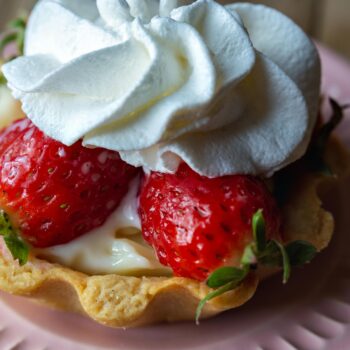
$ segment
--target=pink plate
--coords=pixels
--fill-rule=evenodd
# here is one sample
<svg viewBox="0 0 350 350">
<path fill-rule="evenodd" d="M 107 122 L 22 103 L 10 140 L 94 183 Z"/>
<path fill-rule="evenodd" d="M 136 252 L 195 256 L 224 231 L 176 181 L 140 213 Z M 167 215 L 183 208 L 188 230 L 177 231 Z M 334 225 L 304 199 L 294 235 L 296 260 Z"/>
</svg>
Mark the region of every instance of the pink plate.
<svg viewBox="0 0 350 350">
<path fill-rule="evenodd" d="M 350 194 L 350 184 L 343 183 L 339 192 L 333 192 L 326 204 L 333 209 L 337 222 L 337 231 L 331 246 L 310 265 L 296 272 L 287 286 L 281 285 L 281 277 L 277 276 L 262 284 L 253 300 L 240 308 L 204 322 L 198 327 L 193 323 L 182 323 L 127 330 L 113 330 L 95 324 L 79 316 L 51 311 L 33 304 L 24 299 L 1 294 L 0 309 L 0 349 L 33 350 L 85 350 L 90 349 L 141 350 L 145 349 L 160 350 L 180 349 L 217 350 L 315 350 L 322 349 L 335 350 L 350 349 L 350 265 L 349 254 L 350 238 L 348 230 L 350 226 L 350 218 L 347 212 L 348 199 Z M 324 90 L 343 103 L 350 103 L 350 66 L 327 49 L 321 48 L 324 67 Z M 339 134 L 350 147 L 350 119 L 339 129 Z"/>
</svg>

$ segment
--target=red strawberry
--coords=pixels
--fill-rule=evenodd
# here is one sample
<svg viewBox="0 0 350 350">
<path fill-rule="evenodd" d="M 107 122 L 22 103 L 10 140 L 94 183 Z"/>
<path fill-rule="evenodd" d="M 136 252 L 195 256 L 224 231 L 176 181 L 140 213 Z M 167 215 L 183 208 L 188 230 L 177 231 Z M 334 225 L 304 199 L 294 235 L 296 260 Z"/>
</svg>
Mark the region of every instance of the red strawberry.
<svg viewBox="0 0 350 350">
<path fill-rule="evenodd" d="M 154 248 L 161 263 L 172 268 L 175 275 L 200 280 L 206 279 L 210 273 L 225 264 L 237 264 L 246 245 L 252 241 L 251 222 L 253 216 L 259 209 L 263 209 L 266 224 L 271 238 L 278 237 L 279 225 L 279 214 L 274 200 L 262 181 L 254 177 L 237 175 L 211 179 L 200 176 L 183 163 L 175 175 L 158 173 L 154 172 L 146 179 L 141 191 L 140 200 L 140 208 L 143 236 Z"/>
<path fill-rule="evenodd" d="M 29 243 L 37 247 L 46 247 L 66 243 L 79 236 L 104 223 L 107 218 L 116 208 L 127 191 L 130 180 L 137 174 L 138 170 L 122 161 L 117 153 L 98 148 L 90 149 L 83 147 L 80 141 L 68 147 L 46 136 L 27 119 L 23 119 L 14 123 L 0 133 L 0 207 L 9 214 L 14 224 Z"/>
</svg>

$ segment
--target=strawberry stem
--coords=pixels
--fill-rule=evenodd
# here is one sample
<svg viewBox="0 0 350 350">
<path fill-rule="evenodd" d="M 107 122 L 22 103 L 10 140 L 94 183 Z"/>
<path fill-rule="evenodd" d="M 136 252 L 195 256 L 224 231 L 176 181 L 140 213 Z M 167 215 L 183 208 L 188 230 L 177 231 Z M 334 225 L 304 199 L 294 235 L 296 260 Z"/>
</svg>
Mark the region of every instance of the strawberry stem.
<svg viewBox="0 0 350 350">
<path fill-rule="evenodd" d="M 195 321 L 196 319 L 196 324 L 199 325 L 199 322 L 201 314 L 205 305 L 208 301 L 228 292 L 229 291 L 234 289 L 239 286 L 240 283 L 245 279 L 249 272 L 249 270 L 241 270 L 245 272 L 241 277 L 239 280 L 234 280 L 207 294 L 200 302 L 197 308 L 196 312 Z"/>
</svg>

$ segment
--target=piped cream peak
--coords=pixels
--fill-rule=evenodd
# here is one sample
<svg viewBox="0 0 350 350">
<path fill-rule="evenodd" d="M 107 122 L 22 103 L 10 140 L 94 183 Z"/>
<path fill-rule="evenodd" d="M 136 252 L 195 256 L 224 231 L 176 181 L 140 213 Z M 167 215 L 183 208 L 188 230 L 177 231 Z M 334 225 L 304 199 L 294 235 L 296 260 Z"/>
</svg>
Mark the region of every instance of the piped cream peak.
<svg viewBox="0 0 350 350">
<path fill-rule="evenodd" d="M 33 122 L 48 135 L 68 145 L 82 138 L 85 146 L 97 146 L 119 151 L 122 158 L 130 164 L 161 172 L 174 172 L 182 160 L 201 175 L 212 177 L 238 173 L 243 174 L 270 175 L 300 157 L 305 151 L 310 139 L 318 104 L 320 81 L 319 57 L 313 44 L 297 25 L 280 13 L 264 6 L 241 3 L 225 6 L 211 0 L 186 1 L 166 0 L 97 0 L 82 1 L 44 0 L 37 4 L 29 21 L 26 39 L 25 55 L 5 65 L 3 70 L 15 97 L 22 101 L 24 111 Z"/>
</svg>

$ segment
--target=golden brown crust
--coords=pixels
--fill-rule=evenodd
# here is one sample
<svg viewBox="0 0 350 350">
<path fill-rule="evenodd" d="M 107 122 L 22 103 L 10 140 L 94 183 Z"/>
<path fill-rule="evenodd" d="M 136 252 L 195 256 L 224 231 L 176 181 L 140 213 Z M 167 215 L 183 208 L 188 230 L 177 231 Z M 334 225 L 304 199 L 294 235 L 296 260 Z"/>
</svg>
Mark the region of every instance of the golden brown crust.
<svg viewBox="0 0 350 350">
<path fill-rule="evenodd" d="M 113 275 L 99 276 L 90 276 L 56 265 L 41 261 L 32 257 L 29 263 L 22 267 L 12 261 L 11 257 L 3 254 L 0 258 L 0 285 L 1 289 L 12 294 L 26 296 L 55 308 L 76 312 L 87 315 L 98 322 L 113 327 L 122 327 L 142 325 L 165 320 L 170 321 L 192 319 L 199 300 L 205 296 L 209 291 L 205 284 L 183 278 L 149 277 L 138 278 Z M 239 288 L 217 299 L 205 309 L 203 316 L 208 317 L 224 310 L 242 305 L 253 295 L 257 286 L 257 278 L 251 275 Z"/>
<path fill-rule="evenodd" d="M 183 278 L 151 277 L 126 277 L 114 275 L 98 276 L 89 276 L 58 265 L 50 263 L 31 257 L 29 263 L 22 267 L 14 263 L 4 247 L 0 252 L 0 289 L 13 294 L 25 296 L 58 309 L 72 311 L 85 315 L 102 324 L 112 327 L 126 327 L 143 325 L 161 321 L 172 321 L 194 319 L 195 310 L 199 301 L 210 291 L 206 284 Z M 325 184 L 329 184 L 328 178 L 313 174 L 305 174 L 300 178 L 292 195 L 282 210 L 285 234 L 288 240 L 303 239 L 312 242 L 320 250 L 324 249 L 328 244 L 332 236 L 334 224 L 332 215 L 323 209 L 318 194 L 318 189 Z M 258 277 L 252 273 L 238 288 L 211 301 L 205 306 L 202 316 L 209 317 L 228 309 L 234 308 L 243 304 L 253 296 L 258 284 Z M 344 174 L 349 171 L 349 155 L 339 143 L 333 140 L 328 150 L 329 162 L 336 173 Z"/>
<path fill-rule="evenodd" d="M 346 177 L 350 171 L 350 157 L 349 153 L 335 137 L 331 141 L 326 153 L 326 157 L 327 163 L 335 174 L 334 176 L 328 176 L 312 173 L 306 173 L 298 179 L 293 191 L 282 211 L 284 228 L 284 232 L 286 240 L 306 240 L 316 246 L 319 251 L 327 247 L 331 239 L 334 228 L 334 222 L 332 214 L 322 208 L 322 201 L 320 197 L 320 192 L 326 192 L 335 186 L 339 177 Z"/>
</svg>

